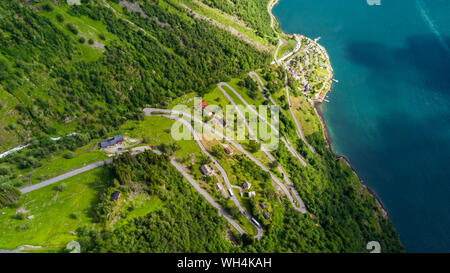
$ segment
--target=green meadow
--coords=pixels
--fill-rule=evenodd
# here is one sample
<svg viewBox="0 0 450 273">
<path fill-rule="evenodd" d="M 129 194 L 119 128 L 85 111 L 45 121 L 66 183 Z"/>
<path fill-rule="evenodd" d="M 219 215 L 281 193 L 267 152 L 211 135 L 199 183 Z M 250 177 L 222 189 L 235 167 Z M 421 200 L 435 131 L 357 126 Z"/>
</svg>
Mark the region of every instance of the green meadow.
<svg viewBox="0 0 450 273">
<path fill-rule="evenodd" d="M 104 187 L 105 183 L 110 177 L 106 168 L 99 168 L 94 170 L 87 172 L 38 190 L 29 193 L 22 196 L 19 203 L 14 207 L 0 209 L 0 248 L 7 249 L 14 249 L 22 245 L 27 245 L 40 246 L 46 249 L 52 249 L 56 250 L 64 248 L 69 241 L 76 239 L 76 237 L 70 233 L 76 231 L 78 227 L 89 226 L 96 228 L 90 216 L 90 212 L 97 201 L 99 191 Z M 25 211 L 21 219 L 19 211 Z M 63 190 L 59 189 L 61 184 L 65 185 Z"/>
</svg>

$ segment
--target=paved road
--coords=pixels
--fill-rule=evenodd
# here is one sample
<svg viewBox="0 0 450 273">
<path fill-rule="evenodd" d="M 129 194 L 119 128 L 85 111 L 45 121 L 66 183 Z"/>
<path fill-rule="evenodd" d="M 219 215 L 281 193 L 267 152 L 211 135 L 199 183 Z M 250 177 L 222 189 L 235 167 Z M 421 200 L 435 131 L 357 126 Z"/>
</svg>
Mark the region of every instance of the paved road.
<svg viewBox="0 0 450 273">
<path fill-rule="evenodd" d="M 283 141 L 286 146 L 293 156 L 297 158 L 301 162 L 303 166 L 306 166 L 307 165 L 306 161 L 302 156 L 298 154 L 292 144 L 287 137 L 286 140 Z M 262 80 L 259 75 L 255 72 L 251 71 L 253 72 L 249 72 L 250 77 L 255 81 L 258 83 L 258 87 L 263 96 L 264 96 L 264 94 L 262 90 L 266 88 Z M 279 107 L 277 104 L 269 94 L 269 98 L 273 104 L 278 106 Z"/>
<path fill-rule="evenodd" d="M 281 139 L 285 144 L 285 145 L 290 152 L 299 160 L 304 167 L 308 166 L 304 158 L 299 154 L 298 153 L 295 149 L 292 144 L 289 140 L 288 138 L 282 137 Z"/>
<path fill-rule="evenodd" d="M 225 96 L 233 105 L 239 115 L 243 121 L 251 137 L 250 139 L 257 140 L 258 142 L 258 139 L 253 129 L 257 130 L 257 128 L 251 128 L 247 121 L 244 114 L 231 96 L 227 93 L 223 87 L 224 86 L 226 86 L 232 90 L 234 90 L 233 88 L 226 83 L 220 83 L 219 82 L 218 87 Z"/>
<path fill-rule="evenodd" d="M 248 104 L 245 100 L 233 87 L 226 83 L 218 83 L 218 87 L 227 98 L 235 107 L 240 116 L 245 120 L 244 116 L 235 102 L 224 89 L 223 86 L 225 86 L 231 90 L 238 98 L 260 118 L 260 120 L 264 121 L 264 122 L 278 133 L 279 133 L 278 126 L 274 126 L 271 124 L 264 118 L 252 107 Z M 301 161 L 302 165 L 306 166 L 306 162 L 303 157 L 298 154 L 295 150 L 295 149 L 292 145 L 289 140 L 287 141 L 283 141 L 286 146 L 293 156 L 297 158 Z M 256 72 L 249 72 L 250 76 L 256 81 L 259 81 L 262 85 L 264 89 L 265 87 L 261 80 Z M 252 77 L 255 76 L 257 80 L 256 79 Z M 259 87 L 261 91 L 261 87 L 259 86 Z M 244 124 L 248 125 L 248 123 Z M 277 105 L 276 103 L 273 104 Z"/>
<path fill-rule="evenodd" d="M 271 25 L 270 23 L 272 30 L 276 33 L 278 40 L 278 44 L 274 54 L 274 63 L 278 63 L 279 62 L 277 58 L 278 52 L 282 44 L 282 40 L 278 32 L 275 31 L 274 22 L 274 16 L 272 13 L 272 9 L 275 4 L 276 1 L 271 1 L 268 5 L 268 12 L 270 16 L 271 21 Z"/>
<path fill-rule="evenodd" d="M 252 71 L 248 73 L 250 74 L 249 75 L 255 82 L 259 83 L 258 86 L 258 88 L 260 92 L 265 99 L 267 99 L 264 93 L 264 89 L 266 89 L 266 88 L 263 82 L 260 77 L 256 72 Z M 268 95 L 268 99 L 271 101 L 273 105 L 277 105 L 277 104 L 273 98 L 270 94 L 269 92 Z"/>
<path fill-rule="evenodd" d="M 303 140 L 303 141 L 307 146 L 312 153 L 315 153 L 315 151 L 312 146 L 308 143 L 303 133 L 299 122 L 295 114 L 291 103 L 289 90 L 288 79 L 287 74 L 286 77 L 286 92 L 288 103 L 292 117 L 293 117 L 296 127 L 296 131 L 299 138 Z"/>
<path fill-rule="evenodd" d="M 61 175 L 44 181 L 27 187 L 20 189 L 21 193 L 24 194 L 53 184 L 72 177 L 79 174 L 86 172 L 113 162 L 112 158 L 103 161 L 99 161 L 75 170 L 65 173 Z M 151 148 L 147 146 L 141 146 L 132 149 L 131 154 L 136 154 L 142 152 L 146 150 L 150 150 Z M 121 154 L 129 151 L 124 150 L 117 153 Z"/>
<path fill-rule="evenodd" d="M 227 211 L 210 196 L 189 174 L 185 171 L 181 165 L 176 162 L 175 158 L 172 158 L 171 161 L 172 165 L 180 172 L 197 191 L 213 206 L 218 209 L 220 215 L 224 217 L 240 234 L 243 234 L 247 232 L 229 215 Z"/>
<path fill-rule="evenodd" d="M 8 250 L 0 249 L 0 253 L 22 253 L 22 252 L 15 250 Z"/>
<path fill-rule="evenodd" d="M 297 130 L 297 134 L 307 145 L 311 152 L 315 153 L 315 151 L 311 145 L 307 142 L 301 130 L 300 124 L 294 114 L 290 100 L 289 92 L 289 88 L 287 84 L 287 77 L 286 75 L 287 97 L 288 101 L 290 110 L 295 122 Z M 272 9 L 276 2 L 276 0 L 269 2 L 268 11 L 271 18 L 271 27 L 276 34 L 279 40 L 278 46 L 275 52 L 274 58 L 276 63 L 279 64 L 286 58 L 279 60 L 277 59 L 278 51 L 282 43 L 282 41 L 279 35 L 275 30 L 274 25 L 274 16 L 272 12 Z M 260 91 L 263 95 L 263 89 L 266 89 L 263 82 L 257 73 L 252 71 L 249 74 L 254 80 L 257 79 L 262 87 L 263 88 L 259 87 Z M 284 57 L 287 57 L 291 55 L 297 51 L 301 48 L 301 39 L 297 37 L 295 38 L 299 41 L 297 45 L 291 53 Z M 269 93 L 269 99 L 273 104 L 278 105 L 273 99 Z M 303 159 L 303 163 L 306 163 Z"/>
<path fill-rule="evenodd" d="M 225 94 L 226 93 L 227 93 L 223 88 L 223 86 L 225 86 L 231 90 L 244 104 L 248 109 L 258 116 L 260 120 L 262 120 L 270 127 L 276 132 L 280 131 L 279 130 L 279 124 L 276 124 L 274 125 L 267 121 L 264 117 L 259 114 L 254 105 L 253 106 L 248 104 L 244 98 L 231 86 L 228 84 L 224 82 L 222 82 L 218 84 L 219 89 Z M 227 98 L 231 101 L 233 101 L 231 97 L 226 94 Z"/>
<path fill-rule="evenodd" d="M 283 167 L 280 164 L 277 168 L 282 175 L 285 181 L 289 186 L 291 190 L 285 189 L 285 193 L 289 195 L 289 192 L 292 192 L 295 198 L 292 200 L 296 200 L 296 203 L 292 202 L 293 206 L 305 211 L 305 207 L 303 202 L 298 193 L 295 189 L 293 185 Z M 248 130 L 250 135 L 260 144 L 260 140 L 255 136 L 253 131 L 250 127 L 245 116 L 241 111 L 234 101 L 223 88 L 219 84 L 219 88 L 234 106 L 240 116 Z M 275 161 L 276 160 L 268 150 L 262 145 L 261 146 L 262 150 L 271 161 Z M 292 148 L 296 154 L 295 149 L 289 146 L 287 142 L 282 138 L 284 142 L 288 149 Z M 306 163 L 301 159 L 302 164 L 306 167 Z M 281 185 L 281 182 L 276 183 Z M 255 162 L 256 159 L 252 160 Z M 264 168 L 266 167 L 261 164 Z"/>
<path fill-rule="evenodd" d="M 144 111 L 147 115 L 152 115 L 153 112 L 172 114 L 172 116 L 168 116 L 164 115 L 156 114 L 158 116 L 162 116 L 171 119 L 179 120 L 189 128 L 192 126 L 186 120 L 181 118 L 177 116 L 179 114 L 191 119 L 200 124 L 206 129 L 218 136 L 220 138 L 225 140 L 230 143 L 238 150 L 243 153 L 251 160 L 265 171 L 269 173 L 274 181 L 282 190 L 287 196 L 290 201 L 293 205 L 295 209 L 305 214 L 306 210 L 304 204 L 300 198 L 298 198 L 298 203 L 294 201 L 293 197 L 291 195 L 290 191 L 286 185 L 281 182 L 268 168 L 247 151 L 238 143 L 229 138 L 209 125 L 187 113 L 165 109 L 151 108 L 145 108 Z M 200 140 L 200 139 L 196 133 L 193 139 Z M 204 146 L 200 143 L 200 147 Z M 246 217 L 249 218 L 250 216 Z"/>
<path fill-rule="evenodd" d="M 86 172 L 99 167 L 112 163 L 112 159 L 106 159 L 108 160 L 96 162 L 92 164 L 83 167 L 66 173 L 61 175 L 42 182 L 20 189 L 21 193 L 23 194 L 42 188 L 61 181 L 82 173 Z"/>
<path fill-rule="evenodd" d="M 204 146 L 201 140 L 196 131 L 192 128 L 191 123 L 184 119 L 173 115 L 172 116 L 157 114 L 153 116 L 158 116 L 165 117 L 171 119 L 176 120 L 184 124 L 190 131 L 203 153 L 205 153 L 211 160 L 219 171 L 228 189 L 232 191 L 233 189 L 232 185 L 230 181 L 226 172 L 219 162 L 212 156 Z M 236 195 L 232 195 L 234 196 L 229 196 L 234 203 L 248 220 L 251 221 L 252 218 L 249 213 L 247 213 L 245 209 L 240 202 Z M 263 231 L 261 227 L 254 224 L 257 229 L 257 233 L 254 239 L 260 239 L 263 235 Z M 165 112 L 165 109 L 156 109 L 156 112 Z M 202 122 L 200 123 L 202 126 L 207 125 Z M 170 109 L 166 111 L 172 112 Z M 190 116 L 189 113 L 185 115 Z M 147 110 L 146 114 L 149 111 Z M 152 113 L 152 111 L 149 112 Z"/>
<path fill-rule="evenodd" d="M 306 213 L 306 209 L 304 203 L 295 189 L 293 183 L 289 179 L 285 171 L 279 165 L 278 169 L 283 175 L 285 182 L 289 185 L 290 191 L 294 196 L 298 203 L 296 204 L 299 206 L 302 213 Z M 303 166 L 306 166 L 307 164 L 304 158 L 300 155 L 297 152 L 287 137 L 285 138 L 283 137 L 281 138 L 285 145 L 292 154 L 299 159 Z M 262 88 L 266 89 L 264 83 L 260 77 L 257 73 L 252 71 L 249 74 L 255 81 L 259 83 L 258 86 L 260 90 L 263 95 Z M 309 145 L 303 137 L 301 130 L 299 137 L 310 147 Z M 300 127 L 294 115 L 293 116 L 297 124 L 299 130 Z M 269 93 L 271 101 L 276 105 L 277 105 L 272 98 Z M 271 160 L 274 160 L 272 156 L 269 153 L 268 155 Z M 292 114 L 293 114 L 291 105 L 289 99 L 289 104 Z M 289 93 L 288 96 L 289 98 Z"/>
</svg>

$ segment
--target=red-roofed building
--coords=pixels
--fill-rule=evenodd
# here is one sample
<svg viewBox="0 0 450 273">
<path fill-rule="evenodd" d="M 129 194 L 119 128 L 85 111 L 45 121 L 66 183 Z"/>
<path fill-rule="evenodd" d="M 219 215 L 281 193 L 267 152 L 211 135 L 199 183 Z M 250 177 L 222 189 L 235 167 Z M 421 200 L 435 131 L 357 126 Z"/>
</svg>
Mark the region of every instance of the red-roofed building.
<svg viewBox="0 0 450 273">
<path fill-rule="evenodd" d="M 225 147 L 225 149 L 224 149 L 227 154 L 232 155 L 233 154 L 233 150 L 229 147 Z"/>
</svg>

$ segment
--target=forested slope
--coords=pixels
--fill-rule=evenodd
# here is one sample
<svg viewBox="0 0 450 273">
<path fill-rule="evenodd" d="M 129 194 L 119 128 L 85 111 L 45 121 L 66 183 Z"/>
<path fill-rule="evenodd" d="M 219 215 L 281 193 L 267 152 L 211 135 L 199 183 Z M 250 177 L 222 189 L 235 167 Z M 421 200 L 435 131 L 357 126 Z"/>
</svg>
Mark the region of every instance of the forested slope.
<svg viewBox="0 0 450 273">
<path fill-rule="evenodd" d="M 115 161 L 113 168 L 118 182 L 110 186 L 123 192 L 144 191 L 148 194 L 158 196 L 164 203 L 163 208 L 157 211 L 135 219 L 120 228 L 103 232 L 92 231 L 87 227 L 79 231 L 80 242 L 84 251 L 97 252 L 225 252 L 232 251 L 234 247 L 230 241 L 226 239 L 226 221 L 218 215 L 216 210 L 211 206 L 186 182 L 178 171 L 171 165 L 168 157 L 157 155 L 151 152 L 147 152 L 134 156 L 127 154 Z M 107 199 L 98 205 L 97 211 L 107 212 L 115 204 Z"/>
<path fill-rule="evenodd" d="M 185 93 L 195 91 L 201 94 L 207 91 L 210 85 L 225 80 L 268 62 L 268 54 L 261 52 L 225 31 L 201 20 L 194 20 L 183 8 L 168 1 L 143 1 L 143 9 L 148 15 L 144 17 L 126 10 L 113 11 L 100 0 L 85 1 L 79 6 L 68 6 L 64 0 L 33 3 L 28 1 L 1 1 L 0 9 L 0 87 L 16 99 L 12 110 L 17 111 L 16 120 L 9 120 L 1 129 L 11 141 L 0 142 L 2 151 L 13 143 L 23 142 L 42 134 L 59 134 L 71 130 L 89 131 L 93 134 L 105 133 L 130 118 L 136 118 L 143 105 L 167 105 L 171 99 Z"/>
<path fill-rule="evenodd" d="M 270 36 L 274 35 L 272 30 L 269 26 L 270 26 L 270 16 L 267 10 L 268 0 L 199 0 L 210 6 L 217 8 L 229 14 L 237 17 L 245 21 L 250 26 L 256 30 L 258 34 L 263 37 L 265 35 Z"/>
<path fill-rule="evenodd" d="M 210 91 L 220 82 L 241 77 L 251 71 L 266 66 L 271 60 L 270 54 L 254 47 L 229 32 L 191 14 L 179 2 L 174 0 L 145 0 L 128 2 L 139 3 L 140 10 L 133 12 L 124 7 L 116 0 L 83 0 L 81 6 L 68 6 L 64 0 L 42 1 L 0 1 L 0 113 L 8 113 L 0 117 L 0 152 L 12 146 L 31 142 L 27 150 L 0 160 L 5 166 L 0 174 L 0 208 L 17 200 L 19 193 L 11 184 L 17 168 L 31 169 L 39 165 L 42 159 L 67 150 L 74 150 L 119 129 L 126 120 L 143 118 L 142 108 L 148 106 L 166 108 L 173 99 L 192 92 L 202 95 Z M 368 241 L 381 241 L 383 252 L 404 250 L 390 220 L 383 216 L 374 199 L 360 183 L 349 167 L 331 153 L 321 135 L 317 133 L 306 137 L 318 154 L 310 153 L 302 141 L 295 143 L 298 152 L 306 158 L 309 166 L 303 167 L 282 147 L 273 153 L 279 164 L 284 167 L 306 205 L 308 213 L 302 214 L 271 190 L 264 191 L 264 197 L 273 209 L 273 219 L 264 228 L 264 235 L 261 240 L 255 240 L 249 236 L 236 234 L 208 203 L 192 188 L 172 166 L 168 158 L 148 152 L 134 156 L 126 154 L 116 159 L 112 167 L 115 178 L 108 182 L 108 187 L 95 206 L 95 220 L 102 229 L 83 228 L 77 233 L 84 251 L 98 252 L 363 252 Z M 266 0 L 202 0 L 205 4 L 242 20 L 263 39 L 273 39 Z M 112 229 L 107 226 L 114 204 L 108 199 L 116 189 L 132 196 L 136 192 L 143 192 L 162 201 L 162 208 Z M 242 177 L 254 176 L 270 178 L 268 174 L 250 161 L 239 160 L 232 169 Z M 295 139 L 295 125 L 282 112 L 280 129 L 283 134 Z M 72 132 L 79 133 L 53 142 L 47 135 L 62 136 Z M 277 67 L 277 82 L 284 83 L 284 71 Z M 246 82 L 253 87 L 253 95 L 258 96 L 258 90 L 249 77 Z M 255 182 L 262 179 L 253 177 Z"/>
<path fill-rule="evenodd" d="M 305 169 L 299 166 L 288 168 L 295 178 L 295 184 L 313 214 L 303 214 L 293 209 L 287 200 L 278 198 L 276 193 L 267 192 L 265 197 L 272 208 L 273 219 L 270 224 L 264 225 L 265 233 L 261 240 L 256 240 L 246 234 L 240 236 L 232 227 L 227 228 L 224 219 L 218 216 L 216 211 L 189 185 L 170 163 L 169 158 L 148 151 L 136 156 L 125 154 L 116 159 L 112 169 L 115 174 L 115 182 L 111 181 L 108 189 L 103 194 L 106 198 L 96 206 L 99 223 L 108 223 L 116 204 L 108 199 L 112 192 L 118 190 L 129 195 L 138 190 L 157 197 L 165 203 L 162 209 L 134 219 L 130 223 L 114 229 L 92 230 L 88 227 L 78 231 L 83 251 L 99 252 L 284 252 L 364 252 L 368 241 L 379 241 L 383 252 L 400 252 L 404 250 L 390 221 L 382 217 L 372 198 L 361 186 L 347 166 L 340 165 L 340 161 L 331 157 L 313 166 L 326 170 Z M 243 160 L 232 168 L 244 168 L 239 172 L 248 172 L 252 175 L 269 176 L 251 161 Z M 289 157 L 285 150 L 280 150 L 276 156 Z M 295 166 L 293 159 L 286 159 Z"/>
</svg>

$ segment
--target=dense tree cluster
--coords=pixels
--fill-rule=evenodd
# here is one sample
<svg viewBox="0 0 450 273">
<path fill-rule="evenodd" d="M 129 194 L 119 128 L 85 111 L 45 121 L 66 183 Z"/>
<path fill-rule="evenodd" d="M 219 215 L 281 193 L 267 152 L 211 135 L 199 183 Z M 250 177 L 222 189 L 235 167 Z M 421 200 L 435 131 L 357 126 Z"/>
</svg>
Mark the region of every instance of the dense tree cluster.
<svg viewBox="0 0 450 273">
<path fill-rule="evenodd" d="M 242 87 L 240 88 L 244 88 L 248 89 L 247 94 L 250 98 L 255 99 L 258 97 L 259 93 L 259 91 L 257 83 L 247 75 L 244 79 L 238 82 L 238 86 Z"/>
<path fill-rule="evenodd" d="M 58 124 L 76 120 L 83 131 L 111 131 L 128 119 L 139 118 L 142 107 L 146 105 L 166 106 L 171 99 L 185 93 L 194 91 L 200 94 L 207 92 L 212 85 L 243 73 L 268 62 L 270 57 L 235 37 L 229 33 L 201 20 L 193 20 L 184 9 L 167 1 L 164 5 L 172 5 L 170 10 L 154 1 L 142 1 L 142 7 L 148 17 L 124 10 L 128 19 L 145 29 L 141 30 L 117 16 L 100 1 L 87 1 L 84 5 L 70 7 L 68 12 L 73 16 L 85 15 L 106 25 L 108 31 L 119 38 L 113 41 L 108 41 L 102 56 L 95 60 L 85 60 L 79 43 L 83 42 L 83 46 L 94 46 L 90 42 L 81 41 L 80 30 L 74 23 L 66 22 L 60 15 L 56 21 L 52 21 L 41 15 L 39 10 L 16 1 L 0 1 L 0 81 L 5 90 L 18 99 L 17 110 L 21 117 L 13 126 L 20 126 L 37 136 L 42 133 L 53 134 L 58 133 Z M 100 40 L 106 40 L 105 36 L 101 35 Z M 58 4 L 65 5 L 64 0 Z"/>
<path fill-rule="evenodd" d="M 374 240 L 379 241 L 383 248 L 383 252 L 398 251 L 404 250 L 393 226 L 388 219 L 383 217 L 381 211 L 377 206 L 374 199 L 367 190 L 363 188 L 356 176 L 347 165 L 340 160 L 327 148 L 322 136 L 318 134 L 308 138 L 319 154 L 314 156 L 314 164 L 302 167 L 299 161 L 292 157 L 285 147 L 281 145 L 278 150 L 274 152 L 275 157 L 285 165 L 290 177 L 303 200 L 307 206 L 308 211 L 312 213 L 329 239 L 321 244 L 333 252 L 359 252 L 363 250 L 368 242 Z"/>
<path fill-rule="evenodd" d="M 88 144 L 91 139 L 90 134 L 78 134 L 74 135 L 68 135 L 56 140 L 52 140 L 49 136 L 43 136 L 32 141 L 27 148 L 10 154 L 0 159 L 0 163 L 6 162 L 20 169 L 25 169 L 40 166 L 40 161 L 48 156 L 57 152 L 61 152 L 67 150 L 75 151 L 77 148 Z"/>
<path fill-rule="evenodd" d="M 268 0 L 201 0 L 206 4 L 212 7 L 217 8 L 231 15 L 236 16 L 247 23 L 249 27 L 255 29 L 257 35 L 261 37 L 274 37 L 273 31 L 270 27 L 270 16 L 267 10 Z"/>
<path fill-rule="evenodd" d="M 13 204 L 18 200 L 20 196 L 20 192 L 10 183 L 7 176 L 5 175 L 1 175 L 0 173 L 0 208 L 1 208 L 12 205 Z"/>
<path fill-rule="evenodd" d="M 351 171 L 344 165 L 340 164 L 332 154 L 318 164 L 318 170 L 302 167 L 283 147 L 274 153 L 277 158 L 286 165 L 290 176 L 300 194 L 307 205 L 308 213 L 302 214 L 294 209 L 286 199 L 279 199 L 277 194 L 264 185 L 270 182 L 270 176 L 251 161 L 239 155 L 238 163 L 233 165 L 233 169 L 236 174 L 242 175 L 241 180 L 258 181 L 268 202 L 277 208 L 273 211 L 276 223 L 264 226 L 266 230 L 261 240 L 253 240 L 250 236 L 233 234 L 237 246 L 233 246 L 226 238 L 225 222 L 217 213 L 182 177 L 171 165 L 168 156 L 160 156 L 148 151 L 138 155 L 122 154 L 113 164 L 114 181 L 101 193 L 101 197 L 95 211 L 96 220 L 100 223 L 106 222 L 115 205 L 110 199 L 111 193 L 118 190 L 124 193 L 142 190 L 163 200 L 164 204 L 162 209 L 137 218 L 116 229 L 93 230 L 87 227 L 79 230 L 79 238 L 85 252 L 223 252 L 359 252 L 364 251 L 368 241 L 375 240 L 380 241 L 384 252 L 404 250 L 390 221 L 382 217 L 372 198 L 361 189 L 358 181 L 353 181 Z M 229 202 L 221 202 L 235 219 L 241 215 L 238 209 Z M 255 200 L 249 200 L 250 212 L 262 223 L 261 215 L 257 213 Z"/>
<path fill-rule="evenodd" d="M 211 206 L 187 183 L 183 181 L 183 177 L 171 164 L 167 156 L 162 156 L 148 151 L 138 155 L 124 154 L 115 160 L 113 170 L 118 181 L 116 185 L 112 184 L 103 194 L 102 209 L 97 210 L 98 221 L 105 221 L 107 214 L 111 212 L 110 192 L 118 189 L 124 193 L 136 190 L 135 184 L 139 184 L 139 189 L 157 197 L 165 203 L 161 209 L 141 217 L 136 218 L 127 224 L 113 230 L 94 231 L 88 228 L 79 230 L 79 240 L 84 251 L 93 252 L 224 252 L 233 251 L 233 246 L 226 238 L 226 231 L 225 220 L 219 216 L 217 210 Z"/>
</svg>

